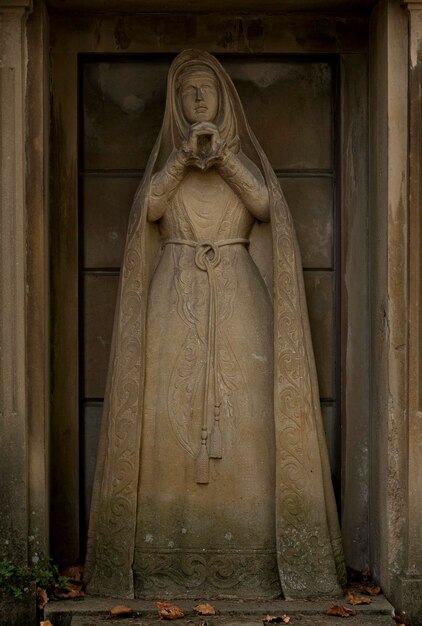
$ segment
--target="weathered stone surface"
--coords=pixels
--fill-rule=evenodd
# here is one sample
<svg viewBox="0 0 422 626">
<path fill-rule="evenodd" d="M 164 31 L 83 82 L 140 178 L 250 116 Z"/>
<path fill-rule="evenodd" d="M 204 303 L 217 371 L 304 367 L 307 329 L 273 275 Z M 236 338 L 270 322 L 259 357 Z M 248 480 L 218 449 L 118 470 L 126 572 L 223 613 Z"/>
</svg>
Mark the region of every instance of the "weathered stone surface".
<svg viewBox="0 0 422 626">
<path fill-rule="evenodd" d="M 348 626 L 390 626 L 394 624 L 390 616 L 382 615 L 362 615 L 350 617 L 347 622 Z M 110 620 L 106 618 L 82 617 L 73 617 L 70 622 L 64 621 L 56 626 L 109 626 Z M 216 626 L 262 626 L 262 619 L 258 618 L 254 619 L 247 618 L 235 620 L 231 617 L 225 619 L 221 618 L 213 618 L 212 623 Z M 344 619 L 320 615 L 312 615 L 312 626 L 344 626 Z M 144 619 L 134 618 L 119 620 L 119 624 L 123 626 L 140 626 L 141 623 L 150 626 Z M 309 622 L 309 616 L 294 616 L 294 622 L 300 626 L 308 626 Z M 189 626 L 193 621 L 178 620 L 179 626 Z"/>
<path fill-rule="evenodd" d="M 0 518 L 0 558 L 8 557 L 18 562 L 26 562 L 28 554 L 28 441 L 26 363 L 26 319 L 25 315 L 26 293 L 26 215 L 25 192 L 25 129 L 24 124 L 25 102 L 25 23 L 30 1 L 12 2 L 1 0 L 0 5 L 0 82 L 1 86 L 0 129 L 1 142 L 0 149 L 0 248 L 1 252 L 0 269 L 0 498 L 2 505 L 2 514 Z"/>
<path fill-rule="evenodd" d="M 396 576 L 405 566 L 406 530 L 407 450 L 407 369 L 408 313 L 407 268 L 408 224 L 407 201 L 407 145 L 408 105 L 402 94 L 408 91 L 407 54 L 407 36 L 408 26 L 405 12 L 397 3 L 381 1 L 371 17 L 371 123 L 370 203 L 371 209 L 369 239 L 371 281 L 371 367 L 372 379 L 371 402 L 371 456 L 370 535 L 373 544 L 372 565 L 375 576 L 379 578 L 387 595 L 393 602 L 397 590 Z"/>
<path fill-rule="evenodd" d="M 283 0 L 282 6 L 278 0 L 266 0 L 257 5 L 256 0 L 232 0 L 228 2 L 223 0 L 178 0 L 173 2 L 171 6 L 172 10 L 178 13 L 188 11 L 242 11 L 265 11 L 269 12 L 276 11 L 290 12 L 309 11 L 318 13 L 325 12 L 336 14 L 346 10 L 350 11 L 350 3 L 346 0 Z M 80 0 L 47 0 L 48 6 L 53 10 L 73 12 L 90 11 L 95 13 L 102 12 L 106 9 L 110 11 L 138 12 L 140 7 L 135 0 L 91 0 L 88 6 Z M 143 0 L 142 10 L 148 13 L 163 12 L 168 11 L 169 7 L 167 0 Z M 375 4 L 377 0 L 354 0 L 353 8 L 356 12 L 368 10 Z"/>
<path fill-rule="evenodd" d="M 48 163 L 49 120 L 46 111 L 49 105 L 48 80 L 48 55 L 47 10 L 42 0 L 36 0 L 27 21 L 27 58 L 26 122 L 27 140 L 25 155 L 26 173 L 26 203 L 27 209 L 26 248 L 27 258 L 26 284 L 27 326 L 26 333 L 27 351 L 28 436 L 29 444 L 28 456 L 29 490 L 29 558 L 36 558 L 50 553 L 49 540 L 49 426 L 50 373 L 49 298 L 49 249 L 48 180 L 49 174 Z"/>
<path fill-rule="evenodd" d="M 416 579 L 421 585 L 422 577 L 422 478 L 420 469 L 422 465 L 422 346 L 421 338 L 422 328 L 422 277 L 421 268 L 422 246 L 422 175 L 422 126 L 420 114 L 422 106 L 422 7 L 418 4 L 414 7 L 412 2 L 408 2 L 410 19 L 409 54 L 410 60 L 410 100 L 409 123 L 410 132 L 409 177 L 409 286 L 409 327 L 408 416 L 409 422 L 408 445 L 408 491 L 407 495 L 408 519 L 408 540 L 406 560 L 406 569 L 410 579 L 406 596 L 410 597 L 410 590 L 417 588 Z M 422 599 L 417 608 L 422 618 Z M 422 597 L 422 587 L 418 588 Z"/>
<path fill-rule="evenodd" d="M 406 202 L 403 198 L 403 179 L 393 178 L 398 201 L 395 207 L 395 223 L 406 224 L 409 233 L 407 243 L 408 258 L 403 258 L 400 269 L 408 275 L 407 301 L 394 308 L 394 322 L 401 331 L 400 321 L 404 332 L 393 337 L 398 359 L 407 368 L 405 382 L 396 374 L 391 387 L 405 407 L 406 415 L 406 425 L 403 438 L 403 457 L 394 449 L 393 454 L 399 457 L 395 464 L 402 463 L 403 489 L 398 493 L 392 480 L 392 503 L 395 508 L 401 505 L 404 538 L 398 543 L 391 542 L 396 568 L 391 568 L 391 583 L 392 595 L 399 609 L 407 614 L 414 625 L 422 624 L 422 478 L 420 469 L 422 462 L 422 409 L 421 377 L 422 369 L 421 334 L 421 264 L 422 250 L 421 227 L 422 189 L 421 181 L 422 159 L 422 128 L 420 112 L 422 107 L 421 91 L 422 85 L 422 8 L 420 3 L 407 1 L 409 37 L 407 53 L 409 66 L 409 117 L 408 174 L 409 194 Z M 400 426 L 391 431 L 391 444 L 397 447 L 397 436 Z M 394 288 L 399 285 L 398 276 L 394 276 L 397 281 Z"/>
<path fill-rule="evenodd" d="M 268 615 L 287 615 L 292 617 L 292 622 L 306 626 L 310 623 L 317 626 L 344 625 L 344 619 L 326 616 L 326 612 L 332 605 L 340 603 L 338 598 L 304 601 L 277 601 L 257 602 L 245 601 L 241 602 L 217 600 L 212 602 L 218 614 L 206 620 L 217 626 L 248 626 L 254 624 L 262 624 L 262 618 Z M 48 604 L 45 610 L 45 617 L 50 620 L 57 626 L 83 626 L 110 624 L 108 616 L 112 607 L 117 604 L 116 600 L 108 598 L 96 598 L 87 596 L 82 602 L 72 603 L 60 601 Z M 354 626 L 395 626 L 391 617 L 393 608 L 383 596 L 373 597 L 372 604 L 355 607 L 358 615 L 348 618 L 347 624 Z M 125 623 L 129 624 L 156 624 L 158 615 L 155 603 L 141 600 L 131 600 L 124 602 L 133 609 L 137 616 Z M 181 626 L 188 623 L 198 623 L 200 619 L 193 610 L 194 601 L 178 600 L 174 602 L 185 612 L 186 620 L 177 620 Z M 341 603 L 348 607 L 345 597 Z"/>
<path fill-rule="evenodd" d="M 227 73 L 211 54 L 188 50 L 177 56 L 170 69 L 163 125 L 133 205 L 123 261 L 92 504 L 86 575 L 90 592 L 116 594 L 123 597 L 198 597 L 273 597 L 283 593 L 286 598 L 339 594 L 345 573 L 322 419 L 299 253 L 290 213 L 269 161 L 248 126 L 241 102 Z M 308 294 L 313 291 L 311 318 L 316 335 L 326 351 L 332 336 L 332 276 L 313 272 L 306 276 Z M 323 85 L 330 102 L 328 68 L 323 65 L 315 89 Z M 320 382 L 324 396 L 333 397 L 331 369 Z M 249 253 L 255 223 L 269 224 L 260 230 Z M 161 247 L 153 249 L 151 234 L 158 231 Z M 285 82 L 274 81 L 288 92 Z M 324 98 L 315 99 L 326 109 Z"/>
<path fill-rule="evenodd" d="M 36 626 L 37 622 L 36 596 L 35 590 L 24 593 L 23 597 L 18 599 L 13 596 L 9 596 L 0 590 L 0 626 Z"/>
</svg>

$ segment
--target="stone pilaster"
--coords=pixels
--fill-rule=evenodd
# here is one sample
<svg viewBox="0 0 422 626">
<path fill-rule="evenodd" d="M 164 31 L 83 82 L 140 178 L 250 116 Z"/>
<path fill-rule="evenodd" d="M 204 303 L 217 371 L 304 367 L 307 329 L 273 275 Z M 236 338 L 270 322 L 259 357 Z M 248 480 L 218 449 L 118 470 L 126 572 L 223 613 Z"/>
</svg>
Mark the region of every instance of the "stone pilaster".
<svg viewBox="0 0 422 626">
<path fill-rule="evenodd" d="M 49 150 L 49 92 L 48 15 L 44 0 L 34 0 L 33 9 L 27 20 L 26 30 L 28 51 L 26 97 L 26 201 L 27 227 L 26 240 L 27 256 L 26 279 L 26 317 L 27 402 L 29 447 L 28 452 L 29 484 L 29 556 L 32 561 L 49 553 L 48 539 L 49 531 L 49 452 L 50 448 L 49 433 L 50 378 L 49 295 L 49 238 L 48 234 Z"/>
<path fill-rule="evenodd" d="M 409 239 L 409 258 L 408 308 L 409 316 L 408 345 L 408 384 L 407 449 L 403 451 L 407 460 L 406 509 L 403 513 L 406 517 L 406 532 L 403 570 L 398 578 L 397 608 L 408 613 L 415 624 L 422 624 L 422 431 L 422 265 L 422 64 L 422 2 L 406 2 L 409 18 L 409 197 L 408 201 Z"/>
<path fill-rule="evenodd" d="M 370 236 L 370 260 L 371 360 L 370 364 L 371 428 L 370 444 L 371 450 L 370 502 L 370 566 L 388 599 L 395 603 L 397 586 L 396 577 L 403 567 L 406 527 L 407 425 L 406 421 L 407 409 L 408 276 L 408 109 L 407 94 L 408 90 L 407 15 L 397 0 L 380 0 L 371 15 L 370 24 L 370 210 L 369 218 Z"/>
<path fill-rule="evenodd" d="M 25 27 L 27 14 L 31 7 L 31 0 L 0 0 L 0 138 L 0 344 L 0 499 L 2 512 L 0 518 L 0 556 L 5 556 L 17 561 L 26 561 L 28 552 L 28 437 L 26 381 L 25 310 L 26 223 L 25 200 L 25 70 L 26 62 Z"/>
</svg>

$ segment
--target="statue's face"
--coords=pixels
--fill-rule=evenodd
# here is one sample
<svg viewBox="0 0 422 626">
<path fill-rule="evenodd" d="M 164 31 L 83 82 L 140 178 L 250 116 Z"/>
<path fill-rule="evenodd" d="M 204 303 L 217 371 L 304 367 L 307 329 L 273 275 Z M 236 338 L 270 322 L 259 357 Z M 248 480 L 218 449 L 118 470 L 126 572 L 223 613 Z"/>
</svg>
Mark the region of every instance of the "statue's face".
<svg viewBox="0 0 422 626">
<path fill-rule="evenodd" d="M 199 72 L 186 74 L 186 77 L 182 77 L 181 89 L 180 93 L 183 113 L 187 121 L 191 124 L 204 121 L 211 122 L 216 118 L 218 110 L 219 102 L 217 79 L 209 72 Z"/>
</svg>

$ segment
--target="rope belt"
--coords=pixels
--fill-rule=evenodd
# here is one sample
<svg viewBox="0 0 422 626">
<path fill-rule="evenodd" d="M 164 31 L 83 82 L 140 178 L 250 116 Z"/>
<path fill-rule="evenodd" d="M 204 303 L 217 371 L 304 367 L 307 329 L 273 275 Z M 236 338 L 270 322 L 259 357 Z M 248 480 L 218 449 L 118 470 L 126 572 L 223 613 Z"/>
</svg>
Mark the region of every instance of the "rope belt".
<svg viewBox="0 0 422 626">
<path fill-rule="evenodd" d="M 217 363 L 217 356 L 216 325 L 218 317 L 218 305 L 215 270 L 221 259 L 220 248 L 227 246 L 239 244 L 248 245 L 250 240 L 242 238 L 236 238 L 213 242 L 209 241 L 198 242 L 193 240 L 175 239 L 170 239 L 163 242 L 162 247 L 170 244 L 188 246 L 195 249 L 195 263 L 198 268 L 207 273 L 209 288 L 209 306 L 207 336 L 207 352 L 202 423 L 201 430 L 201 444 L 199 453 L 196 459 L 196 483 L 207 484 L 209 480 L 209 458 L 222 459 L 222 441 L 220 425 L 220 412 L 221 402 L 219 394 Z M 211 369 L 213 365 L 214 371 L 214 418 L 211 432 L 209 450 L 207 446 L 208 438 L 208 421 Z"/>
</svg>

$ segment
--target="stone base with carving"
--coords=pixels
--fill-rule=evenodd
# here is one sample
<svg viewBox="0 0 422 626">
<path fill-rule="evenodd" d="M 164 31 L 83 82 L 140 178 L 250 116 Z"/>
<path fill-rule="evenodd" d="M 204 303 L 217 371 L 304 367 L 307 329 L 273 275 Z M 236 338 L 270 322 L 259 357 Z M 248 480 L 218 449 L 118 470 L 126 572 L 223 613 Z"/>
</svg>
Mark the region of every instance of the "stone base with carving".
<svg viewBox="0 0 422 626">
<path fill-rule="evenodd" d="M 135 596 L 142 598 L 156 597 L 159 592 L 160 597 L 211 598 L 255 598 L 259 597 L 266 598 L 281 596 L 281 591 L 275 553 L 271 551 L 259 550 L 238 550 L 228 551 L 216 550 L 190 551 L 173 549 L 165 550 L 143 550 L 137 549 L 135 555 Z"/>
</svg>

